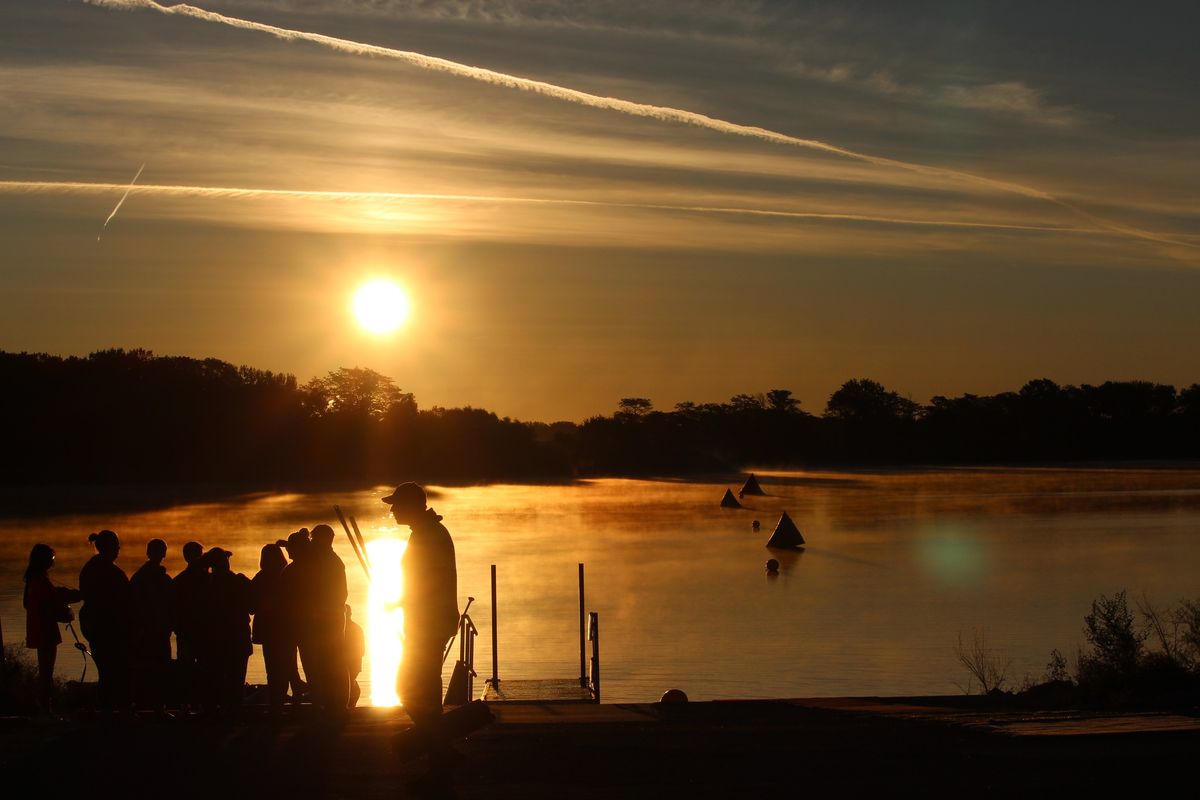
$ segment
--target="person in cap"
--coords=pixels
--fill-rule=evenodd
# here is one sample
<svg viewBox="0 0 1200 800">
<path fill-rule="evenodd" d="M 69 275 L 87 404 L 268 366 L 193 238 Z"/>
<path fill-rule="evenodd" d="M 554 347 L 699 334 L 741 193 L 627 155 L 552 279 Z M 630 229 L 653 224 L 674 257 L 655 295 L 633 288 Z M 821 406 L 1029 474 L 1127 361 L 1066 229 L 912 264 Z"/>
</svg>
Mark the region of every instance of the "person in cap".
<svg viewBox="0 0 1200 800">
<path fill-rule="evenodd" d="M 430 756 L 430 772 L 423 780 L 427 782 L 449 780 L 454 754 L 440 724 L 442 705 L 442 657 L 445 646 L 456 630 L 459 619 L 455 551 L 453 541 L 439 514 L 426 506 L 426 494 L 419 485 L 409 482 L 399 486 L 382 501 L 389 505 L 396 522 L 410 527 L 411 533 L 401 561 L 403 582 L 404 648 L 398 687 L 401 701 L 423 739 Z"/>
<path fill-rule="evenodd" d="M 133 652 L 133 664 L 137 685 L 137 699 L 144 705 L 160 713 L 165 711 L 167 687 L 171 665 L 171 635 L 175 625 L 175 594 L 173 582 L 162 563 L 168 553 L 165 541 L 156 538 L 149 541 L 146 549 L 147 561 L 131 576 L 130 585 L 135 632 Z"/>
</svg>

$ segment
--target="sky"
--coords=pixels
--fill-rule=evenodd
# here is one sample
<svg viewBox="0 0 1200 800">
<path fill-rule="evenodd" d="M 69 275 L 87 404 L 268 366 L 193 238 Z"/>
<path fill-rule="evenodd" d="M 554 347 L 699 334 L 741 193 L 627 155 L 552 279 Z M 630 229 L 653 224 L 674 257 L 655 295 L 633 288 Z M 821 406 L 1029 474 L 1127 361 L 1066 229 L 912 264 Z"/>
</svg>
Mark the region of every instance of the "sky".
<svg viewBox="0 0 1200 800">
<path fill-rule="evenodd" d="M 1141 379 L 1188 385 L 1200 379 L 1200 103 L 1196 102 L 1200 8 L 1193 3 L 882 2 L 438 0 L 205 0 L 172 10 L 145 0 L 4 0 L 0 15 L 0 350 L 80 355 L 115 346 L 230 361 L 310 378 L 340 367 L 366 366 L 390 376 L 423 407 L 471 405 L 522 419 L 552 421 L 612 412 L 621 397 L 648 397 L 659 408 L 787 387 L 814 413 L 845 379 L 870 377 L 911 398 L 1006 391 L 1043 376 L 1066 384 Z M 404 285 L 413 306 L 407 325 L 388 337 L 361 330 L 349 310 L 356 286 L 382 276 Z"/>
</svg>

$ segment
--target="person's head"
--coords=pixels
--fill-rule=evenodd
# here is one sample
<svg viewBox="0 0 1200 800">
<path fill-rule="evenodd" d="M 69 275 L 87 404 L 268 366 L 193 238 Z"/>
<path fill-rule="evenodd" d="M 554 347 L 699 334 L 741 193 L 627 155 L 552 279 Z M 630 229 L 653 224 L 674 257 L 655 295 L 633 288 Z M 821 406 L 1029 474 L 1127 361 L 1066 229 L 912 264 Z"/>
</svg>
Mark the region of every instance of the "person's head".
<svg viewBox="0 0 1200 800">
<path fill-rule="evenodd" d="M 155 563 L 160 563 L 166 557 L 167 551 L 167 546 L 164 540 L 155 538 L 149 541 L 146 548 L 147 559 Z"/>
<path fill-rule="evenodd" d="M 219 548 L 213 548 L 206 552 L 203 557 L 214 574 L 226 573 L 230 571 L 230 566 L 229 559 L 233 554 L 229 551 Z"/>
<path fill-rule="evenodd" d="M 304 552 L 310 541 L 309 536 L 309 532 L 306 527 L 294 532 L 288 536 L 285 547 L 290 558 L 294 561 L 303 557 Z"/>
<path fill-rule="evenodd" d="M 287 565 L 287 560 L 280 545 L 276 543 L 268 543 L 261 548 L 259 567 L 262 571 L 270 573 L 281 571 Z"/>
<path fill-rule="evenodd" d="M 425 492 L 421 486 L 412 482 L 407 482 L 398 486 L 392 494 L 381 499 L 383 502 L 391 506 L 393 516 L 399 524 L 409 524 L 425 511 L 427 499 Z"/>
<path fill-rule="evenodd" d="M 189 541 L 182 547 L 182 554 L 186 563 L 190 564 L 202 558 L 204 551 L 202 543 L 194 541 Z"/>
<path fill-rule="evenodd" d="M 110 530 L 102 530 L 98 532 L 89 534 L 88 539 L 95 547 L 99 555 L 109 560 L 115 560 L 119 554 L 120 546 L 119 538 L 116 533 Z"/>
<path fill-rule="evenodd" d="M 27 582 L 35 576 L 46 573 L 54 564 L 55 552 L 49 545 L 38 543 L 33 546 L 30 552 L 28 565 L 23 578 Z"/>
<path fill-rule="evenodd" d="M 311 542 L 314 548 L 322 550 L 328 550 L 332 549 L 334 538 L 334 533 L 332 528 L 326 524 L 318 524 L 312 529 L 311 536 Z"/>
</svg>

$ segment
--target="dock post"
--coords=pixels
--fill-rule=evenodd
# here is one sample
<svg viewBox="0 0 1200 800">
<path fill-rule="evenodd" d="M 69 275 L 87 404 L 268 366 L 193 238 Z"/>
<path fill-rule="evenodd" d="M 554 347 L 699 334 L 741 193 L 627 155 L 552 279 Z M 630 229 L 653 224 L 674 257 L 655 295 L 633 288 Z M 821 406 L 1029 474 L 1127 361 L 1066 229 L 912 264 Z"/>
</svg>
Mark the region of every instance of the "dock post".
<svg viewBox="0 0 1200 800">
<path fill-rule="evenodd" d="M 492 648 L 492 682 L 494 685 L 499 683 L 498 673 L 497 630 L 497 588 L 496 565 L 492 563 L 491 568 L 491 626 Z"/>
<path fill-rule="evenodd" d="M 585 588 L 585 571 L 583 563 L 578 563 L 579 602 L 579 645 L 580 667 L 580 687 L 587 687 L 586 640 Z"/>
</svg>

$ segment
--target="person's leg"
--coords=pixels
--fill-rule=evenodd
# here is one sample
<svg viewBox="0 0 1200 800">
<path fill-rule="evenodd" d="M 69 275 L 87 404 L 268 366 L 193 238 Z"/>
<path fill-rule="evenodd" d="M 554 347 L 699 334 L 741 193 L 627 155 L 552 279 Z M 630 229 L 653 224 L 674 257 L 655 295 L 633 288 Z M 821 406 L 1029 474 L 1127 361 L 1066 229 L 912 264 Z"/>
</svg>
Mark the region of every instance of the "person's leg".
<svg viewBox="0 0 1200 800">
<path fill-rule="evenodd" d="M 177 634 L 177 664 L 178 695 L 181 710 L 192 711 L 197 710 L 199 703 L 199 696 L 196 685 L 197 671 L 195 644 L 190 636 Z"/>
<path fill-rule="evenodd" d="M 422 741 L 430 759 L 430 777 L 435 780 L 450 780 L 454 753 L 441 725 L 442 701 L 441 659 L 445 642 L 406 640 L 400 672 L 399 691 L 402 705 L 414 723 L 414 729 Z"/>
<path fill-rule="evenodd" d="M 94 637 L 88 639 L 88 647 L 96 671 L 97 693 L 97 706 L 102 711 L 111 711 L 114 700 L 111 686 L 112 678 L 109 668 L 109 644 L 101 637 Z"/>
<path fill-rule="evenodd" d="M 57 645 L 48 645 L 37 648 L 38 676 L 38 700 L 39 710 L 44 713 L 53 713 L 53 697 L 54 681 L 53 676 L 57 652 Z"/>
<path fill-rule="evenodd" d="M 287 692 L 290 676 L 290 670 L 294 663 L 294 649 L 291 665 L 288 661 L 288 646 L 275 642 L 263 642 L 262 651 L 267 677 L 268 707 L 272 713 L 278 713 L 282 708 Z"/>
<path fill-rule="evenodd" d="M 320 657 L 319 648 L 315 647 L 313 642 L 305 640 L 299 643 L 297 647 L 298 656 L 303 666 L 305 676 L 307 680 L 307 688 L 310 701 L 315 707 L 322 707 L 326 701 L 326 686 L 324 666 Z"/>
<path fill-rule="evenodd" d="M 151 685 L 149 695 L 155 711 L 165 712 L 168 692 L 167 690 L 171 666 L 171 654 L 170 637 L 169 632 L 165 635 L 161 634 L 156 636 L 152 653 Z"/>
<path fill-rule="evenodd" d="M 297 642 L 293 642 L 289 645 L 291 649 L 292 676 L 290 680 L 294 699 L 309 692 L 309 682 L 310 678 L 308 666 L 304 662 Z"/>
<path fill-rule="evenodd" d="M 236 709 L 240 708 L 245 692 L 245 683 L 249 657 L 249 653 L 243 652 L 231 654 L 228 692 L 228 702 L 231 709 Z"/>
<path fill-rule="evenodd" d="M 324 641 L 323 656 L 328 672 L 329 692 L 328 702 L 330 710 L 343 711 L 349 706 L 350 690 L 349 674 L 344 655 L 344 640 L 340 631 L 334 636 L 330 636 Z"/>
<path fill-rule="evenodd" d="M 110 649 L 108 669 L 110 674 L 111 699 L 117 710 L 128 711 L 132 700 L 132 686 L 131 675 L 132 659 L 128 642 L 118 639 Z"/>
</svg>

